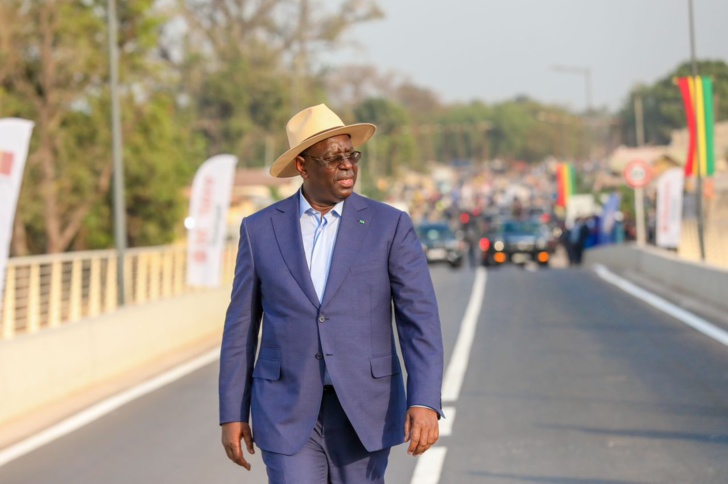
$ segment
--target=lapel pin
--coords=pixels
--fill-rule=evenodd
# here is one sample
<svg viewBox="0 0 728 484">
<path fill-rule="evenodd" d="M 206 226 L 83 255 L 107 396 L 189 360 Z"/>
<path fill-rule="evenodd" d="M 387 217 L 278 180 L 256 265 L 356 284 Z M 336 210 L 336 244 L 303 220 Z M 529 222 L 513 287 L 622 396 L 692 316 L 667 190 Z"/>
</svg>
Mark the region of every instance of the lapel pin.
<svg viewBox="0 0 728 484">
<path fill-rule="evenodd" d="M 365 224 L 365 220 L 361 219 L 359 221 L 360 224 Z"/>
</svg>

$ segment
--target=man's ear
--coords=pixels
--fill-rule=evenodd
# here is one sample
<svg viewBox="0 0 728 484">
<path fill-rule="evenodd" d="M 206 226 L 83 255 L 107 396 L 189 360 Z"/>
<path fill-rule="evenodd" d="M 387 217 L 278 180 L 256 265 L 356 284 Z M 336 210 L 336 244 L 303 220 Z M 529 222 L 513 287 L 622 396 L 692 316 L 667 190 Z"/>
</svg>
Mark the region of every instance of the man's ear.
<svg viewBox="0 0 728 484">
<path fill-rule="evenodd" d="M 302 156 L 298 155 L 294 160 L 295 166 L 300 176 L 305 179 L 308 178 L 308 174 L 305 165 L 305 160 Z"/>
</svg>

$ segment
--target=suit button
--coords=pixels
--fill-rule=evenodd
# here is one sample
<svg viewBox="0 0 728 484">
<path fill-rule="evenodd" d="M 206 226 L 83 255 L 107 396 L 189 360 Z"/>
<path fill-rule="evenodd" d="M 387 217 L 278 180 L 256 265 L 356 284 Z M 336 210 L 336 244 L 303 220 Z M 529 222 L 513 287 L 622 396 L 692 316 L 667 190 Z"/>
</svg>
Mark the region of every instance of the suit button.
<svg viewBox="0 0 728 484">
<path fill-rule="evenodd" d="M 321 353 L 317 353 L 315 356 L 316 359 L 321 360 L 323 359 L 323 355 Z"/>
<path fill-rule="evenodd" d="M 325 316 L 324 315 L 320 315 L 318 319 L 319 324 L 320 323 L 324 323 L 326 320 Z"/>
</svg>

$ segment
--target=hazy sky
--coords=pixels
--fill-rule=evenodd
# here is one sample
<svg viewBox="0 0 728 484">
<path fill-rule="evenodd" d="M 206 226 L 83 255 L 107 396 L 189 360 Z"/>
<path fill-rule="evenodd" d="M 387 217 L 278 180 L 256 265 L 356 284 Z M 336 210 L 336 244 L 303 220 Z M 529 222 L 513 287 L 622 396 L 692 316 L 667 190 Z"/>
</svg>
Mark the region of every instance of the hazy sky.
<svg viewBox="0 0 728 484">
<path fill-rule="evenodd" d="M 594 105 L 617 109 L 635 83 L 651 83 L 667 74 L 690 56 L 688 9 L 687 0 L 378 0 L 387 18 L 356 27 L 348 37 L 359 46 L 323 58 L 329 62 L 374 64 L 383 72 L 395 71 L 406 75 L 417 84 L 433 89 L 446 101 L 468 101 L 476 98 L 491 102 L 526 94 L 541 101 L 559 104 L 581 111 L 585 106 L 585 76 L 554 72 L 549 67 L 558 64 L 591 68 Z M 694 0 L 697 57 L 728 61 L 728 0 Z"/>
</svg>

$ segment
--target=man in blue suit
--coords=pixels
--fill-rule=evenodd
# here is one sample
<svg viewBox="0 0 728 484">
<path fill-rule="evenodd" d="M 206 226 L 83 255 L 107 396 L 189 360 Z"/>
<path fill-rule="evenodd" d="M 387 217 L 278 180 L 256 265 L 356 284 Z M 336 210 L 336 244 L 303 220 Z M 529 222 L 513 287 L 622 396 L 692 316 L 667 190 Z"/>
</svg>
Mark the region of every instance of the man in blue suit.
<svg viewBox="0 0 728 484">
<path fill-rule="evenodd" d="M 250 466 L 242 454 L 241 439 L 250 454 L 254 452 L 254 442 L 262 450 L 270 484 L 383 483 L 390 447 L 409 440 L 408 453 L 419 456 L 437 441 L 441 404 L 443 352 L 437 304 L 424 253 L 407 214 L 387 205 L 360 196 L 353 191 L 361 155 L 356 149 L 373 136 L 376 126 L 364 123 L 346 126 L 326 105 L 317 105 L 296 114 L 286 126 L 290 149 L 273 163 L 270 174 L 277 177 L 302 176 L 302 188 L 293 196 L 255 213 L 242 221 L 233 289 L 227 313 L 222 344 L 219 386 L 222 441 L 229 459 L 249 470 Z M 406 392 L 393 333 L 392 313 L 396 322 L 402 355 L 408 375 Z"/>
</svg>

